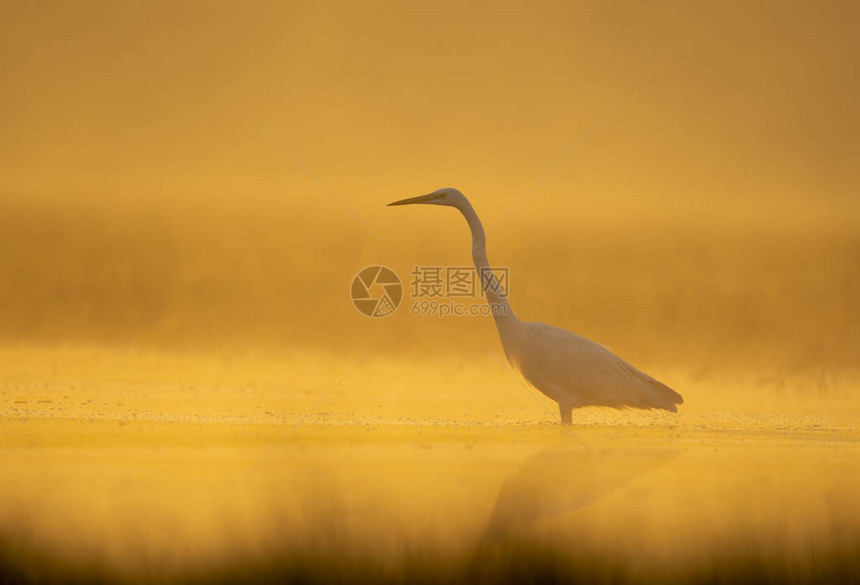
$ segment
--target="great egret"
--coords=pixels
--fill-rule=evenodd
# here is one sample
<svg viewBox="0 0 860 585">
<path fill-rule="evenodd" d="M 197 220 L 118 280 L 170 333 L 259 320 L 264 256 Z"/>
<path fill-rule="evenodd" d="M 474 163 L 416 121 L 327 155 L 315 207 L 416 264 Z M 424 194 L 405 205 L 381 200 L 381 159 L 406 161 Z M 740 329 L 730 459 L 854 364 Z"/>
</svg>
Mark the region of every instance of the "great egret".
<svg viewBox="0 0 860 585">
<path fill-rule="evenodd" d="M 631 407 L 645 409 L 660 409 L 677 412 L 676 405 L 684 403 L 682 396 L 667 386 L 635 368 L 599 344 L 560 328 L 537 322 L 523 322 L 515 315 L 490 268 L 486 252 L 486 235 L 478 216 L 465 196 L 457 189 L 443 188 L 426 195 L 396 201 L 387 205 L 429 204 L 455 207 L 463 214 L 471 230 L 473 260 L 484 287 L 507 359 L 533 386 L 558 403 L 562 423 L 571 423 L 573 408 L 588 406 Z"/>
</svg>

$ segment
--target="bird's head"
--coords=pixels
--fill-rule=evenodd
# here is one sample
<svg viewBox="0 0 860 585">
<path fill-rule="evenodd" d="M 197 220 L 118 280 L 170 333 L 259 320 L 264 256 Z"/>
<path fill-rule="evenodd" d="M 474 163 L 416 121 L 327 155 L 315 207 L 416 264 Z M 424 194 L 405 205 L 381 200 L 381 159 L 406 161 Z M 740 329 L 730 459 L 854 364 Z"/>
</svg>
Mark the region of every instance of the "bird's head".
<svg viewBox="0 0 860 585">
<path fill-rule="evenodd" d="M 443 188 L 429 194 L 400 200 L 388 204 L 388 206 L 395 206 L 413 204 L 424 204 L 450 206 L 461 208 L 459 207 L 467 201 L 464 195 L 456 189 L 452 188 Z"/>
</svg>

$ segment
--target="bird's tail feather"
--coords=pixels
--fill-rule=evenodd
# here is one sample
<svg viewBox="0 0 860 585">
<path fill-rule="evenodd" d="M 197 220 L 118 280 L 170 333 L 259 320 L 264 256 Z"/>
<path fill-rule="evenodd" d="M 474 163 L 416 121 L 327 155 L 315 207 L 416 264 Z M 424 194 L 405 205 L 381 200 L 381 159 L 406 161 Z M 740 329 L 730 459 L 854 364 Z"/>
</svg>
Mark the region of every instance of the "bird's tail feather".
<svg viewBox="0 0 860 585">
<path fill-rule="evenodd" d="M 671 388 L 660 382 L 652 379 L 652 387 L 655 391 L 650 398 L 649 403 L 654 405 L 650 407 L 661 409 L 673 412 L 677 412 L 677 405 L 683 404 L 684 400 L 680 394 Z"/>
</svg>

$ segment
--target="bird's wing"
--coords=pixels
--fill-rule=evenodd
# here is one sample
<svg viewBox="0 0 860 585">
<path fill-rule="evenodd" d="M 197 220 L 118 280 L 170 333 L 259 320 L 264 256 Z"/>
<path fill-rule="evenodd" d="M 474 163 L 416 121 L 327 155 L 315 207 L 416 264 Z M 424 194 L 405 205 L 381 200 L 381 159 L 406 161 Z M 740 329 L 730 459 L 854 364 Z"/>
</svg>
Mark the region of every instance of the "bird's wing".
<svg viewBox="0 0 860 585">
<path fill-rule="evenodd" d="M 528 342 L 520 356 L 519 365 L 523 374 L 531 383 L 557 400 L 565 399 L 574 405 L 600 405 L 616 407 L 658 408 L 676 411 L 676 405 L 683 402 L 682 397 L 672 389 L 630 365 L 601 345 L 562 329 L 534 322 L 529 328 Z"/>
</svg>

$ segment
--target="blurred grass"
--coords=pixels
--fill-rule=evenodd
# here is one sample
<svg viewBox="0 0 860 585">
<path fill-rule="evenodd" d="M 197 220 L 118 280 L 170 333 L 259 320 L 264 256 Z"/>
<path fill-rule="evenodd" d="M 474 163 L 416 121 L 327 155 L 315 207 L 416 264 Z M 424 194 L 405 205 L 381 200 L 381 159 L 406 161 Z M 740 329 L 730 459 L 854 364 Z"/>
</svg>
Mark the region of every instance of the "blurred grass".
<svg viewBox="0 0 860 585">
<path fill-rule="evenodd" d="M 489 429 L 425 426 L 305 425 L 250 474 L 247 469 L 284 433 L 283 426 L 227 423 L 194 425 L 147 421 L 75 420 L 41 423 L 34 419 L 3 422 L 3 435 L 25 438 L 26 446 L 4 444 L 0 451 L 9 471 L 0 482 L 4 505 L 0 512 L 0 576 L 8 582 L 247 582 L 251 581 L 496 582 L 513 579 L 534 582 L 766 581 L 804 583 L 850 576 L 858 570 L 858 531 L 856 430 L 804 432 L 798 420 L 787 420 L 783 430 L 749 429 L 725 433 L 717 417 L 701 428 L 576 427 L 576 432 L 609 469 L 605 471 L 562 430 L 553 426 L 504 425 Z"/>
<path fill-rule="evenodd" d="M 383 263 L 396 268 L 407 286 L 412 265 L 468 265 L 468 235 L 460 217 L 432 213 L 408 216 L 422 230 L 413 234 L 387 234 L 395 252 L 384 252 L 368 235 L 338 228 L 348 217 L 327 218 L 287 201 L 270 205 L 232 199 L 211 205 L 160 198 L 116 204 L 96 198 L 65 200 L 37 197 L 0 200 L 5 229 L 0 234 L 0 338 L 7 342 L 52 343 L 106 343 L 177 350 L 296 348 L 338 352 L 361 344 L 389 329 L 397 331 L 403 353 L 447 344 L 452 356 L 470 342 L 464 328 L 493 336 L 491 319 L 450 319 L 445 322 L 409 316 L 409 298 L 392 318 L 375 322 L 362 317 L 351 305 L 346 292 L 353 275 L 366 264 Z M 635 363 L 689 366 L 705 370 L 742 368 L 760 371 L 804 371 L 827 377 L 859 363 L 860 235 L 816 220 L 792 228 L 661 224 L 579 224 L 575 229 L 564 226 L 577 218 L 548 218 L 547 229 L 533 230 L 526 212 L 519 219 L 529 236 L 503 228 L 490 239 L 491 262 L 511 267 L 511 303 L 522 318 L 563 326 L 608 345 Z"/>
</svg>

